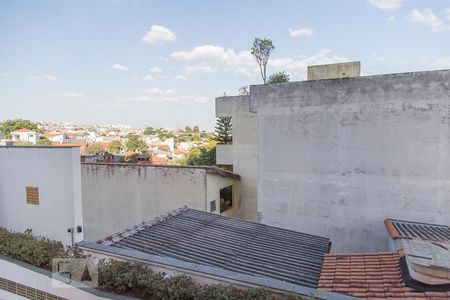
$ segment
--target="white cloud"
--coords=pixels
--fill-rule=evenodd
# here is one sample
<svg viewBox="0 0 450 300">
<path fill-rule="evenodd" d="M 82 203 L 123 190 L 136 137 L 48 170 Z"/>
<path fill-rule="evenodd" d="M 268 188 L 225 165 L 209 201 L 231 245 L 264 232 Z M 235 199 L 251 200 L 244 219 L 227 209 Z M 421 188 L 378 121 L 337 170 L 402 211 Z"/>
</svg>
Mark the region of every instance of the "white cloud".
<svg viewBox="0 0 450 300">
<path fill-rule="evenodd" d="M 280 58 L 276 58 L 270 59 L 268 64 L 272 67 L 280 70 L 284 70 L 289 71 L 293 73 L 295 72 L 299 74 L 301 78 L 306 78 L 307 67 L 313 65 L 328 64 L 333 63 L 348 62 L 349 60 L 347 57 L 338 55 L 331 55 L 331 50 L 327 49 L 324 49 L 310 56 L 290 57 Z"/>
<path fill-rule="evenodd" d="M 176 91 L 172 89 L 163 90 L 159 88 L 151 88 L 153 89 L 148 89 L 144 92 L 147 94 L 149 94 L 159 96 L 172 96 L 176 94 Z"/>
<path fill-rule="evenodd" d="M 396 23 L 397 21 L 395 17 L 396 16 L 392 16 L 388 18 L 388 21 L 392 23 Z"/>
<path fill-rule="evenodd" d="M 143 78 L 143 79 L 149 81 L 153 81 L 157 79 L 151 75 L 148 75 Z"/>
<path fill-rule="evenodd" d="M 152 25 L 151 28 L 142 39 L 142 41 L 151 45 L 161 46 L 162 45 L 167 43 L 171 43 L 176 41 L 176 36 L 174 32 L 173 32 L 169 29 L 163 26 L 157 25 Z"/>
<path fill-rule="evenodd" d="M 178 75 L 174 77 L 174 80 L 183 80 L 181 81 L 187 80 L 187 77 L 182 75 Z"/>
<path fill-rule="evenodd" d="M 447 20 L 450 20 L 450 8 L 446 10 L 446 16 Z"/>
<path fill-rule="evenodd" d="M 55 81 L 56 79 L 56 77 L 52 75 L 46 74 L 38 74 L 40 75 L 36 75 L 32 77 L 33 80 L 42 81 Z"/>
<path fill-rule="evenodd" d="M 162 73 L 163 71 L 161 68 L 157 67 L 153 67 L 149 69 L 149 72 L 156 73 Z"/>
<path fill-rule="evenodd" d="M 450 69 L 450 57 L 446 57 L 448 58 L 442 58 L 438 59 L 433 63 L 433 67 L 439 69 Z"/>
<path fill-rule="evenodd" d="M 297 29 L 293 29 L 295 30 L 289 29 L 289 33 L 291 37 L 297 37 L 306 36 L 308 37 L 313 35 L 314 31 L 312 29 L 304 28 L 301 28 Z"/>
<path fill-rule="evenodd" d="M 202 96 L 191 95 L 182 93 L 177 93 L 175 90 L 169 89 L 164 90 L 159 88 L 154 88 L 145 91 L 145 95 L 136 96 L 123 99 L 117 99 L 109 102 L 115 106 L 122 107 L 138 106 L 142 106 L 154 104 L 163 104 L 167 103 L 182 104 L 205 103 L 208 101 L 208 97 Z"/>
<path fill-rule="evenodd" d="M 367 0 L 371 5 L 381 10 L 388 11 L 396 10 L 396 9 L 400 8 L 404 0 Z"/>
<path fill-rule="evenodd" d="M 86 98 L 87 97 L 83 94 L 75 92 L 66 92 L 64 93 L 58 93 L 57 96 L 59 96 L 69 98 L 80 100 L 82 100 Z"/>
<path fill-rule="evenodd" d="M 199 61 L 205 63 L 209 65 L 226 66 L 232 66 L 247 65 L 254 62 L 249 51 L 241 51 L 237 53 L 232 49 L 226 49 L 222 47 L 218 46 L 210 45 L 202 45 L 194 48 L 190 51 L 182 51 L 174 52 L 169 56 L 175 60 L 184 61 Z"/>
<path fill-rule="evenodd" d="M 129 70 L 128 67 L 118 64 L 113 64 L 115 65 L 111 66 L 112 69 L 120 71 L 127 71 Z"/>
<path fill-rule="evenodd" d="M 216 72 L 217 70 L 207 65 L 197 65 L 193 66 L 188 66 L 185 68 L 186 74 L 190 75 L 191 74 L 195 74 L 199 73 L 208 74 Z"/>
<path fill-rule="evenodd" d="M 249 51 L 236 51 L 232 49 L 226 49 L 222 47 L 210 45 L 198 46 L 189 51 L 181 51 L 172 53 L 170 57 L 176 60 L 183 61 L 194 61 L 199 63 L 199 66 L 206 66 L 218 71 L 232 71 L 247 76 L 258 76 L 259 72 L 257 64 L 251 55 Z M 297 56 L 277 58 L 273 58 L 269 59 L 269 67 L 268 74 L 278 71 L 285 70 L 295 74 L 305 75 L 308 65 L 333 63 L 350 61 L 347 57 L 339 55 L 333 55 L 331 50 L 323 49 L 310 56 Z M 209 69 L 205 68 L 205 71 Z"/>
<path fill-rule="evenodd" d="M 410 22 L 419 23 L 423 24 L 431 28 L 434 32 L 450 31 L 450 25 L 446 24 L 445 23 L 442 19 L 435 15 L 430 9 L 427 9 L 420 11 L 416 9 L 414 10 L 413 10 L 409 13 L 408 18 Z"/>
<path fill-rule="evenodd" d="M 220 46 L 208 45 L 201 45 L 203 46 L 198 46 L 189 51 L 182 51 L 174 52 L 169 56 L 173 59 L 180 61 L 194 61 L 199 62 L 202 68 L 192 69 L 193 68 L 188 69 L 192 72 L 197 70 L 208 71 L 212 72 L 219 69 L 231 71 L 236 71 L 238 68 L 247 70 L 255 68 L 256 64 L 249 51 L 243 51 L 237 52 L 232 49 L 226 49 Z M 206 65 L 210 68 L 205 68 Z"/>
</svg>

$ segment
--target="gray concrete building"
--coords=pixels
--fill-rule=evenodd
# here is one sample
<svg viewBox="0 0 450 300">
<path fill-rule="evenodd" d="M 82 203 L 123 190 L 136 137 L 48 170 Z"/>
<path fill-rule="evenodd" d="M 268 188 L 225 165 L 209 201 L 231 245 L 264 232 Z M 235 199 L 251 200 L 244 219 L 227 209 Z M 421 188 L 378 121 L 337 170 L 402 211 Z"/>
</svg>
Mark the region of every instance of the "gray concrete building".
<svg viewBox="0 0 450 300">
<path fill-rule="evenodd" d="M 387 238 L 383 223 L 386 218 L 404 219 L 450 225 L 450 70 L 433 71 L 296 82 L 288 83 L 250 86 L 251 96 L 225 97 L 216 99 L 216 116 L 233 116 L 233 144 L 217 147 L 217 161 L 231 164 L 236 172 L 242 175 L 241 187 L 242 193 L 241 216 L 255 216 L 262 223 L 328 237 L 332 242 L 332 251 L 382 251 L 387 249 Z"/>
<path fill-rule="evenodd" d="M 81 163 L 81 183 L 84 227 L 84 240 L 94 241 L 139 223 L 149 220 L 170 210 L 185 206 L 191 208 L 228 216 L 239 216 L 240 204 L 240 179 L 239 175 L 214 167 L 176 166 L 166 166 L 135 164 L 119 164 Z"/>
</svg>

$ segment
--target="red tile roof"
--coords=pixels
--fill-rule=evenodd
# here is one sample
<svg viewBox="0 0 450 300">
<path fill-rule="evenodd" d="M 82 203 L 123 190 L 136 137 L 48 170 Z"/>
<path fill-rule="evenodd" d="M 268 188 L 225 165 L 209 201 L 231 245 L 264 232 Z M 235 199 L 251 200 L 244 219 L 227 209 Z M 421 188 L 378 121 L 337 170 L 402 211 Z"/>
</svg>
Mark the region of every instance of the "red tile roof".
<svg viewBox="0 0 450 300">
<path fill-rule="evenodd" d="M 168 159 L 164 157 L 160 157 L 154 156 L 151 158 L 151 162 L 155 164 L 167 163 L 168 161 Z"/>
<path fill-rule="evenodd" d="M 175 155 L 183 155 L 187 153 L 186 151 L 179 149 L 175 149 L 174 152 Z"/>
<path fill-rule="evenodd" d="M 34 132 L 30 130 L 25 128 L 21 128 L 23 129 L 20 129 L 16 131 L 13 132 Z"/>
<path fill-rule="evenodd" d="M 136 152 L 132 151 L 128 151 L 124 153 L 123 156 L 126 157 L 130 157 L 136 154 Z"/>
<path fill-rule="evenodd" d="M 169 145 L 168 145 L 162 144 L 164 145 L 158 145 L 158 148 L 161 150 L 169 150 L 170 149 Z"/>
<path fill-rule="evenodd" d="M 346 294 L 365 299 L 389 299 L 406 300 L 421 299 L 446 300 L 450 299 L 450 292 L 424 292 L 416 291 L 406 285 L 402 278 L 400 267 L 400 254 L 397 252 L 381 252 L 379 253 L 362 253 L 340 254 L 326 254 L 319 282 L 319 289 Z"/>
</svg>

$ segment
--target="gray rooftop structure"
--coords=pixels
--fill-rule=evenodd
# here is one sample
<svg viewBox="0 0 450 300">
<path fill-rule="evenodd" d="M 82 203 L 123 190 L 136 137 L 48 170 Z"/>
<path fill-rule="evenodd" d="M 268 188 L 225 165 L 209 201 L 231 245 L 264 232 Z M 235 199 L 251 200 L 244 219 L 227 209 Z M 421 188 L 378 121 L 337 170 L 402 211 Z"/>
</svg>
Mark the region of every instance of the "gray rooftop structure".
<svg viewBox="0 0 450 300">
<path fill-rule="evenodd" d="M 185 208 L 171 212 L 166 216 L 157 218 L 106 238 L 98 243 L 115 247 L 147 253 L 220 268 L 231 271 L 279 280 L 308 287 L 316 288 L 319 280 L 325 253 L 329 252 L 330 244 L 329 240 L 325 238 L 238 219 L 191 209 Z"/>
<path fill-rule="evenodd" d="M 387 230 L 392 239 L 414 239 L 436 241 L 450 241 L 450 227 L 445 225 L 441 225 L 409 221 L 392 219 L 385 219 L 385 225 Z"/>
</svg>

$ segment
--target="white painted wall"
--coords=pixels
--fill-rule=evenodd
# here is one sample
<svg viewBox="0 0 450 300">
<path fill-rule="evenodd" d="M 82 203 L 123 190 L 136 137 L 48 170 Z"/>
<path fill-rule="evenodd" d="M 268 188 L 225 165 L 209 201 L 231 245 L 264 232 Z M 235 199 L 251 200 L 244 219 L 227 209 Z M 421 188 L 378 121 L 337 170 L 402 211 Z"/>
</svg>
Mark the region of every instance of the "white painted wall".
<svg viewBox="0 0 450 300">
<path fill-rule="evenodd" d="M 111 299 L 92 294 L 88 292 L 59 281 L 57 284 L 52 284 L 53 279 L 46 274 L 40 273 L 0 258 L 0 277 L 37 289 L 41 291 L 67 299 L 93 300 L 102 299 Z M 24 298 L 0 289 L 0 299 L 4 297 L 9 300 L 16 299 L 24 299 Z"/>
<path fill-rule="evenodd" d="M 257 118 L 256 114 L 250 111 L 250 96 L 236 96 L 232 97 L 221 97 L 216 99 L 216 117 L 232 117 L 233 131 L 233 143 L 228 145 L 217 145 L 216 152 L 216 160 L 218 164 L 233 165 L 233 171 L 241 176 L 241 185 L 240 194 L 241 198 L 240 205 L 240 218 L 252 221 L 258 221 L 257 210 L 257 160 L 258 156 L 257 133 Z"/>
<path fill-rule="evenodd" d="M 31 227 L 33 235 L 41 235 L 54 240 L 58 240 L 66 244 L 71 244 L 72 240 L 71 234 L 67 232 L 68 229 L 83 225 L 81 205 L 81 181 L 79 147 L 0 147 L 0 226 L 20 233 Z M 26 199 L 26 186 L 39 187 L 39 205 L 27 204 Z M 83 241 L 83 233 L 74 232 L 74 242 Z"/>
</svg>

